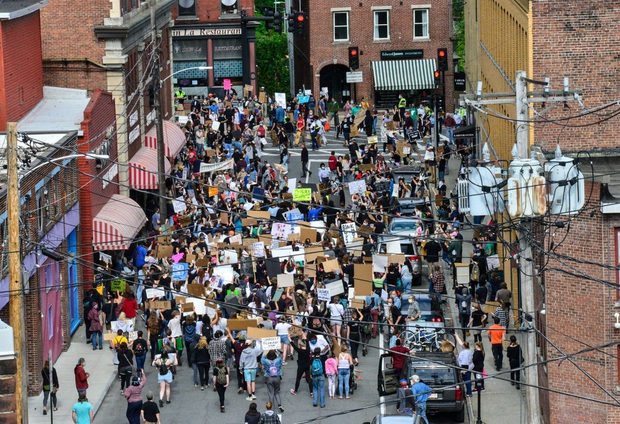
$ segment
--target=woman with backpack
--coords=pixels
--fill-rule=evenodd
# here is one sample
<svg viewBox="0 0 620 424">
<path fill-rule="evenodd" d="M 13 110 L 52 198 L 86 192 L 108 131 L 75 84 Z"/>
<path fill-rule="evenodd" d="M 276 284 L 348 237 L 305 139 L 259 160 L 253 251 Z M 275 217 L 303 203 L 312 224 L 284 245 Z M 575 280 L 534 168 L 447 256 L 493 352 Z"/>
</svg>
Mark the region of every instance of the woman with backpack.
<svg viewBox="0 0 620 424">
<path fill-rule="evenodd" d="M 217 392 L 219 397 L 220 406 L 220 410 L 223 414 L 225 411 L 225 393 L 230 381 L 230 374 L 229 369 L 226 365 L 223 358 L 218 358 L 216 362 L 215 369 L 216 373 L 215 378 L 215 388 Z"/>
<path fill-rule="evenodd" d="M 266 384 L 267 386 L 269 397 L 269 401 L 273 403 L 277 403 L 280 412 L 284 412 L 282 405 L 280 393 L 281 379 L 282 373 L 281 369 L 282 363 L 282 358 L 277 356 L 275 350 L 271 350 L 262 358 L 261 362 L 265 371 Z"/>
<path fill-rule="evenodd" d="M 159 358 L 153 361 L 152 365 L 158 369 L 158 382 L 160 385 L 159 406 L 164 407 L 163 399 L 166 394 L 166 403 L 170 405 L 170 385 L 173 379 L 171 368 L 177 364 L 176 358 L 173 359 L 169 358 L 167 351 L 163 350 Z"/>
<path fill-rule="evenodd" d="M 124 395 L 124 391 L 125 387 L 129 387 L 130 385 L 133 369 L 133 362 L 134 356 L 133 352 L 129 349 L 126 342 L 122 342 L 117 349 L 118 359 L 118 372 L 121 378 L 121 395 Z"/>
<path fill-rule="evenodd" d="M 182 324 L 183 340 L 184 340 L 187 353 L 188 366 L 192 369 L 192 354 L 193 356 L 192 348 L 194 341 L 194 337 L 196 334 L 196 324 L 193 316 L 190 315 Z"/>
<path fill-rule="evenodd" d="M 202 336 L 193 350 L 192 355 L 192 362 L 196 365 L 198 372 L 201 390 L 204 390 L 206 384 L 208 387 L 208 372 L 210 365 L 210 355 L 208 349 L 208 345 L 206 337 Z"/>
</svg>

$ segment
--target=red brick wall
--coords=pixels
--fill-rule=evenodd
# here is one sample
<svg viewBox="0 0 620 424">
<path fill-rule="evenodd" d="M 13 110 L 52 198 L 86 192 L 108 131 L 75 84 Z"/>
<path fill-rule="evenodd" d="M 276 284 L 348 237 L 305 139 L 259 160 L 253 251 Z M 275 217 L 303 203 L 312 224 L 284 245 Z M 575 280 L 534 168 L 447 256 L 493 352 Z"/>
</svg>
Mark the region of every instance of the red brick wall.
<svg viewBox="0 0 620 424">
<path fill-rule="evenodd" d="M 549 77 L 553 88 L 562 89 L 563 77 L 569 77 L 570 89 L 583 89 L 583 96 L 586 107 L 592 107 L 616 100 L 620 97 L 620 88 L 617 83 L 620 76 L 620 66 L 616 36 L 620 30 L 617 9 L 620 5 L 619 0 L 605 1 L 583 1 L 535 0 L 532 2 L 533 18 L 533 42 L 534 74 L 530 77 L 539 80 Z M 563 151 L 578 151 L 584 149 L 603 148 L 618 148 L 620 144 L 617 139 L 620 126 L 618 119 L 614 118 L 602 124 L 579 128 L 571 128 L 570 132 L 557 125 L 544 125 L 536 128 L 536 142 L 552 152 L 556 144 L 560 140 Z M 581 109 L 577 102 L 570 102 L 571 110 L 565 111 L 560 107 L 555 112 L 548 115 L 548 119 L 574 115 Z M 601 116 L 569 121 L 574 125 L 595 121 L 601 117 Z M 612 108 L 606 111 L 616 110 Z"/>
<path fill-rule="evenodd" d="M 94 179 L 89 175 L 102 175 L 112 166 L 112 162 L 117 161 L 117 144 L 115 135 L 113 134 L 109 143 L 110 147 L 109 151 L 110 161 L 101 169 L 96 169 L 96 161 L 80 159 L 80 186 L 85 188 L 80 193 L 80 208 L 81 220 L 80 243 L 82 247 L 82 259 L 90 263 L 94 263 L 92 255 L 92 221 L 112 195 L 119 192 L 118 181 L 118 174 L 104 189 L 101 178 Z M 79 142 L 81 152 L 95 151 L 107 138 L 106 131 L 111 126 L 115 129 L 115 103 L 111 94 L 97 89 L 93 93 L 84 113 L 84 120 L 81 125 L 83 136 Z M 93 269 L 88 266 L 82 267 L 83 281 L 88 282 L 93 281 Z"/>
<path fill-rule="evenodd" d="M 88 58 L 99 65 L 104 55 L 105 42 L 98 42 L 94 32 L 94 27 L 102 25 L 104 17 L 109 15 L 110 2 L 106 0 L 94 0 L 78 4 L 71 0 L 51 0 L 48 5 L 41 10 L 41 27 L 43 54 L 45 62 L 45 85 L 85 89 L 89 91 L 106 86 L 106 79 L 104 70 L 97 66 L 87 64 L 83 59 Z"/>
<path fill-rule="evenodd" d="M 358 101 L 364 96 L 372 101 L 374 94 L 371 62 L 380 60 L 380 50 L 401 50 L 424 49 L 424 59 L 437 59 L 437 48 L 448 48 L 450 70 L 446 74 L 446 105 L 453 105 L 452 88 L 453 84 L 451 28 L 451 4 L 450 0 L 403 2 L 399 0 L 375 1 L 361 1 L 341 0 L 336 2 L 329 0 L 313 0 L 308 10 L 309 18 L 310 60 L 313 80 L 296 81 L 298 88 L 304 83 L 308 89 L 311 84 L 316 95 L 320 89 L 318 76 L 324 66 L 336 63 L 348 66 L 348 47 L 357 46 L 360 50 L 360 69 L 363 73 L 364 82 L 357 84 L 357 97 Z M 430 41 L 413 42 L 413 15 L 412 4 L 430 4 L 429 23 Z M 331 7 L 352 7 L 349 16 L 350 43 L 333 43 L 333 21 Z M 372 6 L 391 6 L 390 17 L 390 42 L 378 42 L 373 40 L 374 13 L 371 9 Z"/>
<path fill-rule="evenodd" d="M 43 97 L 43 78 L 41 48 L 40 19 L 38 11 L 20 18 L 0 22 L 0 52 L 1 56 L 0 79 L 0 131 L 6 130 L 6 123 L 17 121 L 27 114 Z"/>
<path fill-rule="evenodd" d="M 617 340 L 620 332 L 613 327 L 615 310 L 613 306 L 616 299 L 616 291 L 600 282 L 552 270 L 558 268 L 605 281 L 616 282 L 615 272 L 604 268 L 597 264 L 615 265 L 614 227 L 620 226 L 620 218 L 601 215 L 598 205 L 600 184 L 593 184 L 592 200 L 571 223 L 566 240 L 553 249 L 553 253 L 593 262 L 593 264 L 580 263 L 569 259 L 559 259 L 549 256 L 545 274 L 546 304 L 546 336 L 566 354 L 575 353 L 589 346 L 598 346 Z M 620 416 L 614 407 L 599 405 L 589 401 L 549 392 L 549 423 L 556 424 L 572 422 L 589 423 L 620 423 Z M 604 401 L 613 401 L 585 375 L 567 360 L 547 364 L 548 388 Z M 616 346 L 604 349 L 604 353 L 595 351 L 577 355 L 572 359 L 612 394 L 619 384 Z M 546 347 L 549 359 L 563 355 L 548 343 Z M 567 229 L 556 230 L 556 242 L 562 239 Z M 586 184 L 586 190 L 589 194 L 591 184 Z"/>
</svg>

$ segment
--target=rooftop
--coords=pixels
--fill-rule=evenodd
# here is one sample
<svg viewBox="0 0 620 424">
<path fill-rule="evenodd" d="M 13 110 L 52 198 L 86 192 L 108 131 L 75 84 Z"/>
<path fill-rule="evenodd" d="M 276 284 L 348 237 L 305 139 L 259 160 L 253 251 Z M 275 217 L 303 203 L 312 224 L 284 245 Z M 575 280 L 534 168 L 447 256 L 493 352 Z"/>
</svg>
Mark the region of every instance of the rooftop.
<svg viewBox="0 0 620 424">
<path fill-rule="evenodd" d="M 48 4 L 48 0 L 0 0 L 0 19 L 7 19 L 9 20 L 18 18 L 29 14 L 39 10 Z"/>
</svg>

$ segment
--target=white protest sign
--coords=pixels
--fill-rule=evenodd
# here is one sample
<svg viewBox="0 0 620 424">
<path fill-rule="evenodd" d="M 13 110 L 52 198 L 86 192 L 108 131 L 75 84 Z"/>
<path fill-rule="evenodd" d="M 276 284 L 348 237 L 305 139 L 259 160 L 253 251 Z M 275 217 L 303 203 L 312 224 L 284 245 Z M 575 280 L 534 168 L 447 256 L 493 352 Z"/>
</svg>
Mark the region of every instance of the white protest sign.
<svg viewBox="0 0 620 424">
<path fill-rule="evenodd" d="M 345 223 L 341 224 L 341 228 L 343 239 L 345 243 L 346 247 L 353 243 L 354 239 L 358 238 L 357 237 L 357 229 L 356 225 L 353 221 L 352 223 Z"/>
<path fill-rule="evenodd" d="M 201 163 L 199 171 L 200 173 L 213 172 L 226 169 L 232 169 L 234 166 L 234 159 L 231 158 L 222 162 L 210 163 Z"/>
<path fill-rule="evenodd" d="M 329 289 L 317 289 L 317 299 L 320 301 L 329 301 L 331 298 Z"/>
<path fill-rule="evenodd" d="M 220 122 L 218 121 L 212 121 L 211 128 L 215 131 L 217 132 L 218 131 L 220 126 Z"/>
<path fill-rule="evenodd" d="M 282 262 L 288 260 L 294 254 L 292 246 L 282 246 L 284 247 L 280 247 L 272 249 L 272 257 L 275 258 L 279 258 L 279 261 Z"/>
<path fill-rule="evenodd" d="M 274 93 L 274 97 L 279 106 L 286 108 L 286 94 L 284 93 Z"/>
<path fill-rule="evenodd" d="M 285 185 L 289 187 L 289 192 L 295 188 L 296 188 L 297 182 L 297 178 L 289 178 L 287 184 Z"/>
<path fill-rule="evenodd" d="M 294 275 L 292 274 L 278 274 L 277 277 L 277 286 L 280 287 L 293 287 L 294 285 Z"/>
<path fill-rule="evenodd" d="M 234 280 L 234 273 L 232 268 L 229 264 L 225 266 L 219 266 L 215 267 L 213 271 L 213 275 L 215 275 L 221 278 L 222 279 L 224 284 L 232 284 Z"/>
<path fill-rule="evenodd" d="M 265 247 L 264 242 L 257 242 L 253 243 L 253 256 L 257 258 L 264 258 L 265 256 Z"/>
<path fill-rule="evenodd" d="M 175 199 L 172 201 L 175 214 L 176 213 L 181 213 L 185 211 L 187 207 L 185 202 L 183 196 L 179 196 L 179 197 Z"/>
<path fill-rule="evenodd" d="M 271 235 L 278 238 L 283 239 L 287 239 L 288 235 L 292 233 L 292 228 L 291 224 L 281 223 L 276 223 L 278 222 L 272 224 Z"/>
<path fill-rule="evenodd" d="M 325 284 L 325 288 L 328 289 L 331 297 L 344 293 L 344 289 L 343 282 L 342 280 L 339 280 L 328 283 Z"/>
<path fill-rule="evenodd" d="M 361 179 L 362 180 L 358 180 L 350 182 L 349 183 L 349 190 L 350 194 L 365 194 L 365 193 L 367 189 L 365 180 Z"/>
<path fill-rule="evenodd" d="M 373 272 L 384 273 L 388 264 L 388 256 L 384 255 L 373 255 Z"/>
<path fill-rule="evenodd" d="M 146 295 L 148 299 L 152 299 L 165 296 L 165 292 L 164 289 L 160 288 L 147 288 L 146 291 Z"/>
<path fill-rule="evenodd" d="M 279 337 L 269 337 L 267 338 L 262 338 L 261 341 L 263 351 L 276 350 L 280 350 L 281 348 L 281 342 Z"/>
</svg>

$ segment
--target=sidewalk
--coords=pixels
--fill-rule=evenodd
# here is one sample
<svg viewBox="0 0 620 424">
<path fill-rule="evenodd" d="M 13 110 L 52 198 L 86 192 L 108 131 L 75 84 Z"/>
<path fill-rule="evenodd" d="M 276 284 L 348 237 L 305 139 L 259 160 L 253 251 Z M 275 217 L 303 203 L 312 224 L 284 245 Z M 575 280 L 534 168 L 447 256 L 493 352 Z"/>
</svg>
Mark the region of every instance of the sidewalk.
<svg viewBox="0 0 620 424">
<path fill-rule="evenodd" d="M 80 358 L 86 358 L 85 369 L 90 374 L 87 395 L 89 402 L 93 405 L 95 414 L 99 408 L 109 388 L 116 378 L 117 367 L 112 364 L 112 354 L 108 347 L 108 343 L 104 341 L 104 350 L 93 351 L 91 345 L 85 343 L 84 330 L 81 326 L 73 336 L 70 348 L 61 354 L 54 365 L 58 376 L 60 388 L 57 395 L 58 399 L 58 411 L 53 412 L 54 422 L 63 423 L 73 423 L 71 416 L 72 408 L 78 397 L 75 386 L 74 369 Z M 43 416 L 43 392 L 39 396 L 28 397 L 28 423 L 33 424 L 39 424 L 50 423 L 52 418 L 52 408 L 48 399 L 48 414 Z"/>
<path fill-rule="evenodd" d="M 499 374 L 495 370 L 491 348 L 486 331 L 483 331 L 482 336 L 485 354 L 485 368 L 487 375 L 485 382 L 485 389 L 481 395 L 481 421 L 486 424 L 516 424 L 524 422 L 522 390 L 517 390 L 510 382 L 510 375 L 508 361 L 504 351 L 503 367 Z M 463 246 L 463 262 L 468 263 L 472 253 L 472 246 L 469 242 L 473 236 L 473 230 L 466 225 L 460 229 L 464 239 Z M 454 182 L 458 175 L 459 171 L 460 160 L 453 158 L 449 161 L 450 174 L 446 178 L 447 190 L 454 190 L 455 186 Z M 447 278 L 446 282 L 450 303 L 450 309 L 454 326 L 459 326 L 457 313 L 458 309 L 454 304 L 455 300 L 451 280 Z M 474 392 L 472 398 L 467 398 L 470 412 L 470 422 L 475 423 L 478 415 L 478 393 Z M 467 338 L 473 349 L 473 335 Z M 512 331 L 508 331 L 507 336 L 515 334 L 513 326 Z M 519 343 L 521 344 L 520 334 L 516 332 Z M 444 273 L 448 273 L 448 269 L 444 267 Z M 493 378 L 497 373 L 499 378 Z"/>
</svg>

